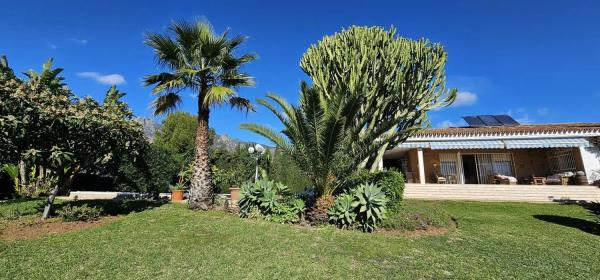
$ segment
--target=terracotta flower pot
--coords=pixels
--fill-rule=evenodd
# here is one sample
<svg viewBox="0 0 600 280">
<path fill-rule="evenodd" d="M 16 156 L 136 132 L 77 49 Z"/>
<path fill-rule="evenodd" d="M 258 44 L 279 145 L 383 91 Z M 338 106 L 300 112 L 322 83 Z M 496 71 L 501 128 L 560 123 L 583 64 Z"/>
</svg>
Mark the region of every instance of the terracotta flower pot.
<svg viewBox="0 0 600 280">
<path fill-rule="evenodd" d="M 232 204 L 237 204 L 240 198 L 240 188 L 236 187 L 231 187 L 229 188 L 230 192 L 230 195 Z"/>
<path fill-rule="evenodd" d="M 171 193 L 171 201 L 182 201 L 184 198 L 184 190 L 173 190 Z"/>
</svg>

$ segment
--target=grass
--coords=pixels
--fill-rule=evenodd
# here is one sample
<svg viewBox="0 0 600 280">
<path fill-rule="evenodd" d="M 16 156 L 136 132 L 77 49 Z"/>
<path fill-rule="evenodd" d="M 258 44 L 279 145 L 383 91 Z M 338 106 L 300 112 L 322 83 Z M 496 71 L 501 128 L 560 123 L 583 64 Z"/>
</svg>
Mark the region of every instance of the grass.
<svg viewBox="0 0 600 280">
<path fill-rule="evenodd" d="M 439 205 L 431 202 L 423 201 L 416 201 L 414 200 L 407 203 L 403 203 L 399 210 L 393 213 L 389 213 L 387 219 L 382 222 L 381 227 L 386 229 L 404 231 L 412 231 L 434 229 L 447 229 L 452 230 L 455 226 L 452 216 Z"/>
<path fill-rule="evenodd" d="M 405 237 L 382 234 L 367 234 L 330 228 L 307 228 L 250 220 L 243 220 L 223 212 L 190 212 L 182 204 L 169 204 L 146 211 L 132 213 L 107 225 L 83 231 L 45 237 L 35 240 L 7 242 L 0 241 L 0 279 L 188 279 L 192 278 L 231 279 L 387 279 L 391 278 L 462 279 L 538 279 L 542 278 L 565 279 L 592 279 L 600 275 L 600 237 L 593 227 L 592 219 L 584 208 L 574 205 L 513 203 L 444 202 L 406 201 L 406 207 L 441 209 L 457 220 L 458 228 L 447 235 L 437 236 Z"/>
</svg>

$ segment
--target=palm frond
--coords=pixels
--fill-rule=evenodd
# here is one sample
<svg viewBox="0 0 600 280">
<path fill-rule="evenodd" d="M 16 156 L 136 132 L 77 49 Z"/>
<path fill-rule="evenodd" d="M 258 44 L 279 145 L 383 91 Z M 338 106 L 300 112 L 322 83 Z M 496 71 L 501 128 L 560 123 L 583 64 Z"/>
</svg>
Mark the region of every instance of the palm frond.
<svg viewBox="0 0 600 280">
<path fill-rule="evenodd" d="M 254 112 L 256 110 L 255 109 L 253 105 L 248 99 L 242 97 L 234 96 L 230 98 L 228 102 L 231 106 L 231 108 L 236 108 L 240 110 L 241 111 L 246 111 L 247 114 L 250 111 Z"/>
<path fill-rule="evenodd" d="M 154 114 L 159 115 L 169 113 L 175 111 L 182 101 L 180 96 L 175 93 L 167 93 L 169 94 L 162 95 L 157 97 L 152 104 L 152 106 L 154 109 Z"/>
<path fill-rule="evenodd" d="M 226 72 L 221 78 L 221 84 L 224 86 L 230 87 L 249 86 L 254 86 L 255 83 L 253 78 L 247 74 L 228 71 L 233 73 L 229 73 Z"/>
<path fill-rule="evenodd" d="M 279 147 L 286 151 L 290 151 L 291 148 L 287 140 L 282 137 L 281 134 L 272 129 L 262 125 L 248 123 L 240 124 L 240 128 L 246 130 L 251 131 L 260 135 L 266 138 L 271 141 Z"/>
<path fill-rule="evenodd" d="M 234 90 L 228 87 L 220 86 L 212 86 L 207 89 L 205 96 L 201 96 L 202 100 L 202 105 L 207 108 L 212 106 L 216 106 L 221 105 L 227 102 L 231 98 L 237 96 Z"/>
<path fill-rule="evenodd" d="M 167 36 L 156 33 L 150 33 L 145 35 L 144 43 L 154 49 L 155 55 L 157 61 L 160 65 L 169 67 L 171 69 L 176 69 L 183 65 L 179 59 L 180 51 L 179 47 L 177 43 Z"/>
</svg>

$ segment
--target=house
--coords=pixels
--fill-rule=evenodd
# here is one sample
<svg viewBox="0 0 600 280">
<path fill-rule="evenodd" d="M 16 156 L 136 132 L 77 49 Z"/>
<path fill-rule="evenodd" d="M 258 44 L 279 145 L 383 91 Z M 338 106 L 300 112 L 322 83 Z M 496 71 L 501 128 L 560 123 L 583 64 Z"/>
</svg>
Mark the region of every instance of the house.
<svg viewBox="0 0 600 280">
<path fill-rule="evenodd" d="M 585 185 L 600 180 L 600 123 L 527 124 L 521 125 L 505 114 L 464 117 L 469 126 L 461 127 L 437 128 L 426 129 L 409 138 L 403 143 L 384 153 L 383 167 L 394 167 L 401 170 L 409 183 L 427 184 L 432 183 L 461 184 L 494 184 L 499 183 L 528 185 L 537 184 Z"/>
</svg>

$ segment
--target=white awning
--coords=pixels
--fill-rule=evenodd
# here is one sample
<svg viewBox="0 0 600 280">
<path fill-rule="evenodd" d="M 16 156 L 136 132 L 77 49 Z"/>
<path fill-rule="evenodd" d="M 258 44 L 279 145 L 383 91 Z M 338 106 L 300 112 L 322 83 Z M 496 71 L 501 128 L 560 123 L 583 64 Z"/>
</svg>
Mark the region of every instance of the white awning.
<svg viewBox="0 0 600 280">
<path fill-rule="evenodd" d="M 548 138 L 544 139 L 518 139 L 496 140 L 456 140 L 434 141 L 420 141 L 416 142 L 408 141 L 397 146 L 397 148 L 413 149 L 418 148 L 430 148 L 434 150 L 470 149 L 514 149 L 537 148 L 558 148 L 581 147 L 591 147 L 589 141 L 584 138 Z"/>
<path fill-rule="evenodd" d="M 512 149 L 535 148 L 557 148 L 564 147 L 562 148 L 575 147 L 589 147 L 590 143 L 586 139 L 582 138 L 551 138 L 549 139 L 522 139 L 508 140 L 504 140 L 507 149 Z"/>
<path fill-rule="evenodd" d="M 430 143 L 428 142 L 405 142 L 398 145 L 397 148 L 405 148 L 409 149 L 420 148 L 428 148 L 430 147 Z"/>
<path fill-rule="evenodd" d="M 436 150 L 461 149 L 500 149 L 504 148 L 504 143 L 500 140 L 466 140 L 462 141 L 448 141 L 430 142 L 431 149 Z"/>
</svg>

